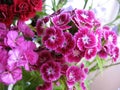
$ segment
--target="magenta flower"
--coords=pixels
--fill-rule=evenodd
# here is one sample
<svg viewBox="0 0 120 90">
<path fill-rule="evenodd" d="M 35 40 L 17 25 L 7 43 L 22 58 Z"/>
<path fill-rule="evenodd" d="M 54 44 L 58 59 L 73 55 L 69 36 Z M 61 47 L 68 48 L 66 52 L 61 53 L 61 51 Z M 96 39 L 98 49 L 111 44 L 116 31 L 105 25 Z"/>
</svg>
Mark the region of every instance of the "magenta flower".
<svg viewBox="0 0 120 90">
<path fill-rule="evenodd" d="M 71 51 L 72 53 L 73 48 L 74 50 L 75 45 L 75 41 L 71 33 L 65 32 L 64 33 L 65 39 L 63 44 L 62 45 L 62 46 L 56 48 L 56 51 L 59 53 L 64 54 L 62 55 L 69 54 Z"/>
<path fill-rule="evenodd" d="M 16 31 L 9 31 L 7 35 L 7 44 L 12 48 L 16 47 L 17 46 L 16 41 L 18 37 L 18 32 Z"/>
<path fill-rule="evenodd" d="M 5 85 L 14 84 L 18 81 L 22 79 L 22 70 L 20 68 L 16 68 L 12 70 L 4 71 L 0 76 L 0 77 L 3 83 L 7 84 Z"/>
<path fill-rule="evenodd" d="M 43 20 L 41 19 L 40 19 L 37 21 L 36 28 L 38 36 L 42 36 L 44 34 L 45 30 L 45 24 Z"/>
<path fill-rule="evenodd" d="M 120 52 L 118 47 L 114 47 L 112 50 L 112 52 L 111 56 L 114 62 L 116 62 L 119 56 L 119 54 Z"/>
<path fill-rule="evenodd" d="M 79 30 L 80 31 L 75 34 L 75 38 L 77 43 L 77 47 L 82 51 L 83 51 L 87 48 L 92 48 L 96 46 L 97 45 L 96 41 L 96 37 L 95 37 L 94 33 L 90 32 L 88 28 L 81 28 L 83 29 Z"/>
<path fill-rule="evenodd" d="M 16 67 L 21 66 L 21 64 L 19 66 L 20 61 L 21 62 L 23 58 L 23 56 L 19 49 L 12 49 L 14 50 L 10 50 L 8 53 L 9 56 L 8 61 L 8 65 L 13 68 Z M 24 66 L 24 62 L 23 65 L 22 66 Z"/>
<path fill-rule="evenodd" d="M 95 57 L 97 53 L 97 48 L 95 47 L 93 48 L 86 49 L 85 53 L 85 57 L 87 60 L 91 59 Z"/>
<path fill-rule="evenodd" d="M 34 32 L 30 29 L 31 28 L 27 26 L 29 25 L 27 25 L 22 21 L 18 21 L 18 25 L 17 25 L 19 30 L 23 33 L 25 37 L 34 37 Z"/>
<path fill-rule="evenodd" d="M 49 27 L 51 28 L 47 28 L 45 35 L 43 36 L 42 40 L 45 46 L 49 49 L 53 50 L 60 46 L 62 46 L 63 42 L 64 42 L 64 38 L 63 33 L 60 29 L 53 27 Z"/>
<path fill-rule="evenodd" d="M 66 74 L 68 87 L 72 87 L 78 80 L 79 82 L 82 76 L 82 73 L 79 67 L 75 66 L 71 66 L 67 69 Z"/>
<path fill-rule="evenodd" d="M 7 65 L 8 53 L 6 50 L 1 47 L 0 48 L 0 72 L 1 74 L 4 70 L 5 71 Z"/>
<path fill-rule="evenodd" d="M 84 52 L 80 51 L 77 47 L 73 50 L 71 50 L 73 51 L 69 54 L 65 56 L 66 61 L 69 62 L 79 62 L 82 58 L 83 56 L 84 58 Z"/>
<path fill-rule="evenodd" d="M 105 40 L 109 43 L 111 43 L 115 45 L 117 44 L 117 34 L 115 32 L 111 31 L 105 31 L 104 36 Z"/>
<path fill-rule="evenodd" d="M 42 79 L 47 82 L 50 82 L 55 81 L 59 79 L 61 75 L 60 72 L 61 72 L 61 68 L 59 64 L 55 62 L 54 62 L 50 61 L 52 62 L 47 62 L 42 65 L 40 69 L 41 75 L 42 75 Z"/>
<path fill-rule="evenodd" d="M 44 63 L 53 59 L 52 58 L 50 51 L 46 50 L 43 50 L 38 53 L 39 55 L 39 57 L 36 64 L 38 65 L 36 66 L 40 66 Z"/>
<path fill-rule="evenodd" d="M 0 45 L 4 46 L 4 39 L 6 38 L 8 31 L 5 25 L 6 24 L 0 23 Z"/>
<path fill-rule="evenodd" d="M 44 82 L 44 84 L 37 87 L 36 90 L 53 90 L 52 83 L 50 82 Z"/>
<path fill-rule="evenodd" d="M 95 16 L 93 12 L 89 10 L 80 10 L 76 9 L 75 12 L 75 16 L 77 17 L 74 17 L 73 21 L 76 22 L 77 22 L 78 26 L 78 28 L 82 26 L 86 26 L 90 28 L 94 26 L 96 19 L 95 21 Z"/>
<path fill-rule="evenodd" d="M 24 52 L 24 56 L 26 60 L 27 62 L 28 60 L 28 63 L 32 65 L 36 64 L 36 63 L 38 59 L 38 54 L 35 52 L 31 50 L 27 50 Z"/>
<path fill-rule="evenodd" d="M 105 47 L 104 45 L 98 53 L 99 57 L 104 59 L 107 58 L 108 54 L 106 45 Z"/>
<path fill-rule="evenodd" d="M 68 13 L 63 12 L 65 13 L 61 13 L 57 15 L 54 15 L 52 18 L 52 22 L 55 26 L 60 28 L 62 30 L 66 30 L 72 27 L 67 25 L 70 21 L 70 14 Z"/>
</svg>

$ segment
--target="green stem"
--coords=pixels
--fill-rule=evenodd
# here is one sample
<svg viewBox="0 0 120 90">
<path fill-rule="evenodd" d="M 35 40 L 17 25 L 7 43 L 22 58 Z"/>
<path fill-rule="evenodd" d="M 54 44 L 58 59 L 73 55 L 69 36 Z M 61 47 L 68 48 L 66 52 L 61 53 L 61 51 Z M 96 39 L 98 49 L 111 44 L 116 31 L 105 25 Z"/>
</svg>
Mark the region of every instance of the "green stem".
<svg viewBox="0 0 120 90">
<path fill-rule="evenodd" d="M 85 9 L 88 2 L 88 0 L 85 0 L 85 3 L 83 9 Z"/>
</svg>

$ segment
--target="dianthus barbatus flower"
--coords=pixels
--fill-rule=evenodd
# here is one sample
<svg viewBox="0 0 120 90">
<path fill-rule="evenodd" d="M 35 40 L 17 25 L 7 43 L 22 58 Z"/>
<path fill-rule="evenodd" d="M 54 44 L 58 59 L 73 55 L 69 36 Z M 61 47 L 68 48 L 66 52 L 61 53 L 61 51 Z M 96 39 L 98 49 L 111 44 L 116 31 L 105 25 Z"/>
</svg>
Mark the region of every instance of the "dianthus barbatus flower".
<svg viewBox="0 0 120 90">
<path fill-rule="evenodd" d="M 73 52 L 69 53 L 71 54 L 65 55 L 65 60 L 68 62 L 79 62 L 80 61 L 83 56 L 84 58 L 84 53 L 86 53 L 81 51 L 77 48 L 78 47 L 74 48 L 75 49 L 71 51 Z"/>
<path fill-rule="evenodd" d="M 107 30 L 109 31 L 105 31 L 104 33 L 104 37 L 107 43 L 111 43 L 115 45 L 117 44 L 117 34 L 113 31 Z"/>
<path fill-rule="evenodd" d="M 75 46 L 75 41 L 71 33 L 67 32 L 64 32 L 65 39 L 62 45 L 62 46 L 57 47 L 56 50 L 57 52 L 62 54 L 65 55 L 70 53 L 70 51 L 71 53 Z"/>
<path fill-rule="evenodd" d="M 87 48 L 92 48 L 96 46 L 97 45 L 96 40 L 95 34 L 92 32 L 87 28 L 83 28 L 79 30 L 80 31 L 76 33 L 75 36 L 74 35 L 77 45 L 77 47 L 82 51 L 83 51 Z"/>
<path fill-rule="evenodd" d="M 62 45 L 64 42 L 64 37 L 63 32 L 59 29 L 55 27 L 49 27 L 51 28 L 47 28 L 47 29 L 44 36 L 43 36 L 42 40 L 44 44 L 47 48 L 51 50 L 55 50 L 57 47 L 62 46 Z"/>
<path fill-rule="evenodd" d="M 94 48 L 90 48 L 85 50 L 85 57 L 87 60 L 91 59 L 95 57 L 97 53 L 97 48 L 95 46 Z"/>
<path fill-rule="evenodd" d="M 82 72 L 79 67 L 75 66 L 71 66 L 67 69 L 66 73 L 67 83 L 69 88 L 71 88 L 78 80 L 79 82 L 82 76 Z"/>
<path fill-rule="evenodd" d="M 72 27 L 67 25 L 69 24 L 68 23 L 70 22 L 70 13 L 64 12 L 65 13 L 61 13 L 57 15 L 54 15 L 52 18 L 52 22 L 54 25 L 62 30 L 66 30 Z"/>
<path fill-rule="evenodd" d="M 55 81 L 59 79 L 61 75 L 60 72 L 61 72 L 61 68 L 59 64 L 55 62 L 51 61 L 49 62 L 47 62 L 42 65 L 40 69 L 40 72 L 44 81 L 49 82 Z"/>
<path fill-rule="evenodd" d="M 39 67 L 46 62 L 52 60 L 52 58 L 51 54 L 49 50 L 43 50 L 38 53 L 39 57 L 36 63 L 38 67 Z"/>
<path fill-rule="evenodd" d="M 19 68 L 13 68 L 15 69 L 5 71 L 0 75 L 1 81 L 7 85 L 12 84 L 14 84 L 18 81 L 22 79 L 22 70 Z"/>
<path fill-rule="evenodd" d="M 79 28 L 83 26 L 85 26 L 89 28 L 93 27 L 94 25 L 98 23 L 96 19 L 95 20 L 95 16 L 93 12 L 89 10 L 80 10 L 76 9 L 75 12 L 74 16 L 72 17 L 73 19 L 72 18 L 73 21 L 77 26 Z"/>
</svg>

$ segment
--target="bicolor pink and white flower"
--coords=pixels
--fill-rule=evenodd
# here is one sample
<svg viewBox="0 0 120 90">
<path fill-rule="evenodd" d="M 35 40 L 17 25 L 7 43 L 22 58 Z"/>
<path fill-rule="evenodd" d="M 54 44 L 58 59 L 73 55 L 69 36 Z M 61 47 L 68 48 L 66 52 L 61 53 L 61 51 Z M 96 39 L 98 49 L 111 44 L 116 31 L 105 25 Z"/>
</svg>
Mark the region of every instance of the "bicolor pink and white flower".
<svg viewBox="0 0 120 90">
<path fill-rule="evenodd" d="M 62 30 L 66 30 L 72 27 L 67 25 L 69 24 L 68 23 L 70 22 L 70 13 L 64 12 L 65 13 L 61 13 L 57 15 L 55 15 L 51 18 L 52 20 L 52 22 L 54 25 Z"/>
<path fill-rule="evenodd" d="M 43 64 L 40 68 L 40 72 L 42 76 L 42 79 L 47 82 L 50 82 L 58 80 L 60 78 L 61 74 L 60 71 L 61 73 L 61 68 L 59 64 L 55 62 L 51 61 L 52 62 L 47 62 Z"/>
<path fill-rule="evenodd" d="M 70 51 L 71 53 L 75 46 L 75 41 L 71 33 L 66 32 L 64 33 L 65 39 L 62 45 L 62 46 L 57 47 L 56 50 L 57 52 L 62 54 L 65 55 L 70 53 Z"/>
<path fill-rule="evenodd" d="M 44 36 L 43 36 L 42 40 L 44 44 L 47 48 L 51 50 L 55 50 L 57 47 L 62 46 L 63 42 L 64 44 L 64 38 L 63 33 L 60 29 L 53 27 L 49 27 L 51 28 L 47 28 L 47 29 Z"/>
<path fill-rule="evenodd" d="M 95 34 L 92 32 L 87 28 L 81 28 L 83 29 L 79 30 L 80 31 L 76 33 L 75 36 L 74 35 L 77 45 L 77 46 L 79 49 L 79 50 L 83 51 L 87 48 L 92 48 L 96 46 L 97 44 Z"/>
</svg>

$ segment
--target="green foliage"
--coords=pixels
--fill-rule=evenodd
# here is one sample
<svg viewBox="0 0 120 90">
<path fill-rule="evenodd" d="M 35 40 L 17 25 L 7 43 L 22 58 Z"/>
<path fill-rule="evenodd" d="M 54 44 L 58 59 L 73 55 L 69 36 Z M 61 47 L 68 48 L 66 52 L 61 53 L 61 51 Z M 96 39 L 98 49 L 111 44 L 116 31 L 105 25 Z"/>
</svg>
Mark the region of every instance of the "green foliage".
<svg viewBox="0 0 120 90">
<path fill-rule="evenodd" d="M 99 68 L 102 73 L 103 70 L 103 66 L 105 62 L 106 61 L 102 59 L 98 56 L 97 55 L 95 61 L 96 59 L 97 63 Z"/>
<path fill-rule="evenodd" d="M 14 90 L 35 90 L 38 85 L 43 83 L 43 81 L 40 76 L 39 72 L 35 71 L 28 72 L 28 71 L 23 70 L 23 77 L 21 81 L 19 81 L 16 85 L 15 83 Z M 0 88 L 0 90 L 1 90 L 1 89 Z"/>
</svg>

